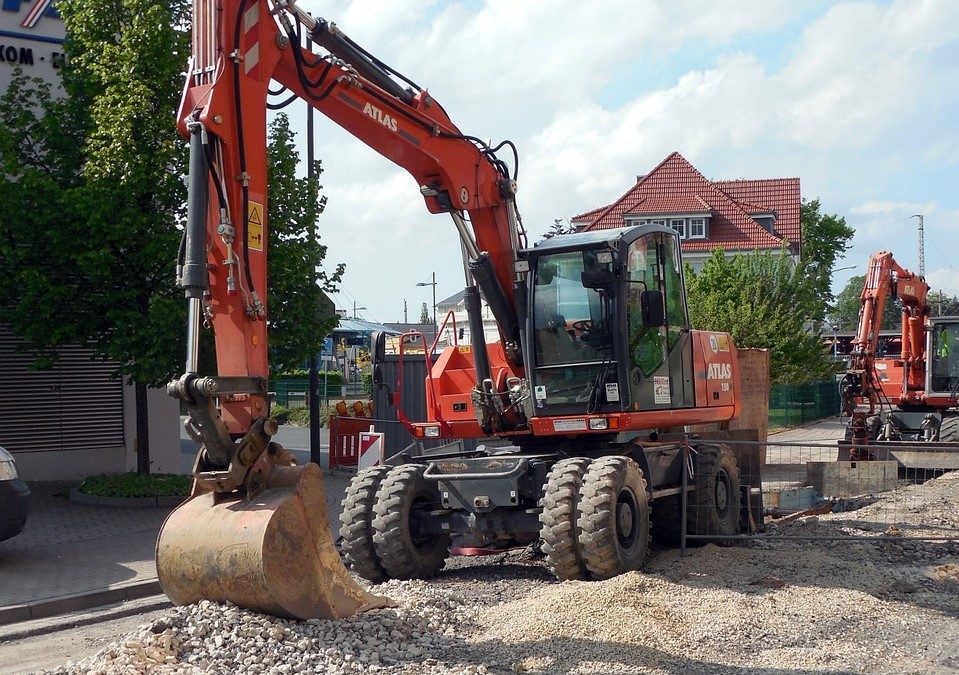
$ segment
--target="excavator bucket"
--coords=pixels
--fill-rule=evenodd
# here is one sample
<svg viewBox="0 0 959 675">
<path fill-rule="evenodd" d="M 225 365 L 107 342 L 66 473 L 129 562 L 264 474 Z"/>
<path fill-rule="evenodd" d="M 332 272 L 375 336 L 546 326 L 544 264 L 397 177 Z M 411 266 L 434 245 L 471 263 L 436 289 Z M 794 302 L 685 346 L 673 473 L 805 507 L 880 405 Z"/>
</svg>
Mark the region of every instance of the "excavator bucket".
<svg viewBox="0 0 959 675">
<path fill-rule="evenodd" d="M 172 512 L 163 525 L 157 542 L 156 563 L 159 581 L 165 593 L 177 605 L 191 604 L 203 599 L 230 602 L 242 607 L 286 618 L 343 618 L 369 609 L 390 606 L 389 599 L 368 593 L 355 583 L 340 560 L 331 535 L 321 469 L 313 462 L 304 466 L 275 466 L 267 485 L 251 498 L 235 493 L 208 492 L 196 494 Z"/>
</svg>

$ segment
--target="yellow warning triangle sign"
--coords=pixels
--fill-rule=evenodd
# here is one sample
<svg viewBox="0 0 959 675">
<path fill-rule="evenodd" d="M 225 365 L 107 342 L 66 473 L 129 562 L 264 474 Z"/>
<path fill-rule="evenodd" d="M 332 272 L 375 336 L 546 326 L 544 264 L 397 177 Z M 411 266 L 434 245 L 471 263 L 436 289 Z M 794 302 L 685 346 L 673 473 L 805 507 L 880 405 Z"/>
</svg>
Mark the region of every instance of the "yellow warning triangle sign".
<svg viewBox="0 0 959 675">
<path fill-rule="evenodd" d="M 261 212 L 262 206 L 254 202 L 249 202 L 249 213 L 248 222 L 251 224 L 262 224 L 262 219 Z"/>
</svg>

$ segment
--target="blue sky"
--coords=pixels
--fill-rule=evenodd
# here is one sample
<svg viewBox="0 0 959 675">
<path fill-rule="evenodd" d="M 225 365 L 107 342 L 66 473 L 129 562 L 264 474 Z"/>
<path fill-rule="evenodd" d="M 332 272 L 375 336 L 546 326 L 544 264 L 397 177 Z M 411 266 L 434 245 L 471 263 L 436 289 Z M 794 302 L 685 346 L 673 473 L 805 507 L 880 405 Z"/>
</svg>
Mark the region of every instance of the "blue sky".
<svg viewBox="0 0 959 675">
<path fill-rule="evenodd" d="M 863 268 L 871 251 L 891 249 L 905 267 L 917 268 L 916 212 L 925 214 L 927 276 L 933 288 L 959 294 L 957 172 L 959 161 L 959 2 L 936 0 L 889 2 L 794 2 L 766 0 L 574 2 L 565 0 L 468 2 L 300 0 L 308 11 L 333 21 L 356 41 L 430 90 L 464 132 L 495 141 L 510 137 L 521 151 L 519 204 L 533 241 L 554 221 L 610 202 L 675 149 L 712 179 L 800 176 L 804 197 L 820 197 L 826 212 L 842 214 L 856 230 L 853 248 L 839 266 L 858 266 L 836 274 L 836 290 Z M 440 299 L 463 289 L 463 276 L 458 243 L 449 218 L 428 214 L 411 177 L 332 124 L 319 119 L 317 135 L 328 207 L 321 220 L 321 236 L 329 248 L 328 261 L 348 264 L 338 307 L 363 306 L 360 317 L 382 321 L 401 321 L 404 298 L 415 322 L 422 302 L 431 303 L 430 289 L 414 286 L 436 272 Z M 305 115 L 302 103 L 289 111 L 300 129 Z"/>
</svg>

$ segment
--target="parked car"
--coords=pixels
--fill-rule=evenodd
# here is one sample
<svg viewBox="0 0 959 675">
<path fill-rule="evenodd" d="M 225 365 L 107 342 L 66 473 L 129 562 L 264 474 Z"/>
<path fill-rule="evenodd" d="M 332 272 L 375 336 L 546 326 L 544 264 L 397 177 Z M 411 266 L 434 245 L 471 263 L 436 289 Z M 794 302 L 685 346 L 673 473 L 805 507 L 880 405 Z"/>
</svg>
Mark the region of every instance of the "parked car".
<svg viewBox="0 0 959 675">
<path fill-rule="evenodd" d="M 29 510 L 30 498 L 30 492 L 26 484 L 20 479 L 13 456 L 0 446 L 0 541 L 5 540 L 17 535 L 23 530 Z"/>
</svg>

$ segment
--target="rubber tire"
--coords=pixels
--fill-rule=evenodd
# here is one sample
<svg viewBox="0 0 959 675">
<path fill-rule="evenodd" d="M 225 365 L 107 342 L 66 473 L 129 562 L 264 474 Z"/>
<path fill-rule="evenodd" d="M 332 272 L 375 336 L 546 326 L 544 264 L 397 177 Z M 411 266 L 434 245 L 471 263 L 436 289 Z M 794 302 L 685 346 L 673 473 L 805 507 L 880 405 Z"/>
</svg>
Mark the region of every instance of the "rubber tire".
<svg viewBox="0 0 959 675">
<path fill-rule="evenodd" d="M 450 534 L 431 535 L 427 541 L 421 542 L 414 541 L 410 525 L 410 513 L 413 507 L 423 503 L 433 508 L 439 508 L 440 500 L 436 483 L 423 478 L 424 466 L 408 464 L 392 468 L 381 484 L 377 493 L 372 524 L 374 550 L 385 572 L 391 577 L 397 579 L 427 579 L 433 577 L 444 565 L 450 543 Z"/>
<path fill-rule="evenodd" d="M 577 521 L 581 554 L 591 577 L 597 580 L 608 579 L 629 571 L 640 571 L 649 553 L 651 525 L 649 497 L 643 471 L 634 460 L 619 455 L 597 458 L 589 464 L 580 489 Z M 623 542 L 618 530 L 618 511 L 625 506 L 632 515 L 631 536 L 627 544 Z M 630 501 L 621 506 L 623 496 Z"/>
<path fill-rule="evenodd" d="M 695 477 L 692 490 L 688 492 L 687 519 L 687 533 L 698 535 L 734 535 L 739 533 L 740 514 L 741 506 L 739 472 L 736 457 L 726 445 L 701 445 L 696 448 L 695 463 Z M 717 504 L 717 481 L 722 474 L 728 477 L 726 488 L 727 501 L 725 509 L 720 509 Z M 718 540 L 713 543 L 728 545 L 733 541 L 725 540 Z"/>
<path fill-rule="evenodd" d="M 577 506 L 582 480 L 589 462 L 588 458 L 574 458 L 557 461 L 551 468 L 547 476 L 542 503 L 543 509 L 539 517 L 541 525 L 540 536 L 543 542 L 542 550 L 545 555 L 548 567 L 560 581 L 571 580 L 583 580 L 588 578 L 587 570 L 579 550 L 576 520 L 577 516 Z"/>
<path fill-rule="evenodd" d="M 959 415 L 955 414 L 943 414 L 939 432 L 939 436 L 940 442 L 953 443 L 959 443 Z"/>
<path fill-rule="evenodd" d="M 359 471 L 348 486 L 342 504 L 342 510 L 340 517 L 341 552 L 346 566 L 363 578 L 375 584 L 388 580 L 389 576 L 382 566 L 374 548 L 373 535 L 374 506 L 378 489 L 391 468 L 386 466 L 372 466 Z"/>
<path fill-rule="evenodd" d="M 652 505 L 652 535 L 654 540 L 662 544 L 673 545 L 679 544 L 681 540 L 682 514 L 682 507 L 680 495 L 672 495 L 655 500 Z"/>
</svg>

